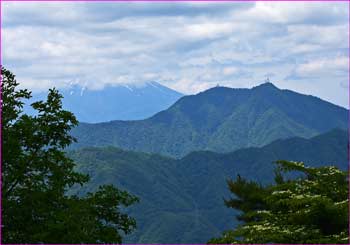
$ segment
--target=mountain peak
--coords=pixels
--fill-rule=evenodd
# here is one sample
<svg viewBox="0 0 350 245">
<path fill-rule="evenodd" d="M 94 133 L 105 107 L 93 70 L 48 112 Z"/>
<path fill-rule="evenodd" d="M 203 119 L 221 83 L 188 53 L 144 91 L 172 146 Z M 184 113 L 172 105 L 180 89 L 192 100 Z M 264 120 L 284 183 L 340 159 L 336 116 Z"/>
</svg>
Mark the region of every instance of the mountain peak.
<svg viewBox="0 0 350 245">
<path fill-rule="evenodd" d="M 78 120 L 83 122 L 94 123 L 115 120 L 141 120 L 149 117 L 157 113 L 166 109 L 184 95 L 159 83 L 153 82 L 138 83 L 108 84 L 98 89 L 92 89 L 82 83 L 71 83 L 66 87 L 59 90 L 64 97 L 62 102 L 65 109 L 74 113 Z M 44 100 L 47 96 L 47 92 L 33 94 L 32 98 L 26 105 L 25 112 L 31 115 L 36 115 L 34 110 L 29 106 L 33 101 Z"/>
<path fill-rule="evenodd" d="M 164 86 L 159 83 L 155 81 L 149 81 L 145 83 L 146 85 L 151 86 L 158 87 L 162 87 Z"/>
<path fill-rule="evenodd" d="M 77 129 L 76 138 L 80 139 L 79 146 L 96 145 L 96 142 L 102 142 L 106 145 L 113 145 L 121 148 L 154 153 L 177 157 L 181 157 L 192 151 L 205 150 L 220 152 L 229 152 L 243 147 L 260 146 L 268 144 L 277 139 L 282 139 L 296 136 L 308 138 L 335 128 L 347 129 L 348 111 L 319 99 L 287 90 L 278 88 L 271 83 L 265 83 L 250 89 L 236 89 L 221 87 L 215 87 L 195 95 L 185 96 L 167 109 L 160 112 L 145 120 L 127 122 L 115 121 L 108 124 L 98 124 L 91 134 L 87 136 L 87 132 L 93 131 L 88 128 Z M 141 102 L 148 105 L 153 96 Z M 111 103 L 114 109 L 119 103 Z M 103 108 L 105 103 L 97 108 Z M 106 134 L 106 128 L 111 131 Z M 169 98 L 168 93 L 164 97 Z"/>
<path fill-rule="evenodd" d="M 272 83 L 270 82 L 265 82 L 250 88 L 252 89 L 244 88 L 233 88 L 222 86 L 216 86 L 208 89 L 198 94 L 216 93 L 219 92 L 223 92 L 230 93 L 234 91 L 241 91 L 258 90 L 262 90 L 266 91 L 271 90 L 276 90 L 274 91 L 280 90 L 279 88 Z"/>
<path fill-rule="evenodd" d="M 254 87 L 252 88 L 255 89 L 275 89 L 279 90 L 280 89 L 273 84 L 274 83 L 269 82 L 265 82 L 261 84 Z"/>
</svg>

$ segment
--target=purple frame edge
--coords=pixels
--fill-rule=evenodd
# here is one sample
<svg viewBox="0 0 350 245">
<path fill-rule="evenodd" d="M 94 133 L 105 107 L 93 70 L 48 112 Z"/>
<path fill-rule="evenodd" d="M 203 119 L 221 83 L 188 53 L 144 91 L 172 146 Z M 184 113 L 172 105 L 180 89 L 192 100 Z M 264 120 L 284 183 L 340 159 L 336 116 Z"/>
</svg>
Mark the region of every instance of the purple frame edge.
<svg viewBox="0 0 350 245">
<path fill-rule="evenodd" d="M 348 2 L 348 65 L 349 70 L 348 71 L 349 98 L 348 129 L 348 175 L 350 179 L 350 0 L 0 0 L 0 69 L 3 65 L 2 54 L 2 2 L 96 2 L 94 3 L 117 2 L 158 2 Z M 2 244 L 2 199 L 2 156 L 2 103 L 0 103 L 0 166 L 0 232 L 0 245 Z M 52 245 L 82 245 L 80 244 L 49 244 Z M 2 86 L 0 86 L 0 97 L 0 101 L 2 101 Z M 2 84 L 2 74 L 0 70 L 0 85 Z M 350 219 L 350 201 L 349 203 L 349 221 Z M 179 244 L 173 244 L 161 244 L 164 245 L 181 245 Z M 26 245 L 38 245 L 36 244 L 32 244 L 26 243 Z M 190 245 L 203 245 L 201 244 L 187 244 Z M 285 245 L 297 245 L 295 244 L 282 244 Z M 9 245 L 18 245 L 16 244 L 6 244 Z M 349 232 L 350 230 L 350 221 L 349 223 Z M 160 243 L 151 243 L 155 245 Z M 99 245 L 97 244 L 88 244 L 91 245 Z M 350 181 L 349 183 L 349 191 L 350 189 Z M 138 245 L 136 244 L 128 244 L 131 245 Z M 254 245 L 261 245 L 259 244 L 251 244 Z M 350 199 L 350 192 L 349 194 L 349 201 Z M 143 245 L 149 245 L 147 244 L 140 244 Z"/>
</svg>

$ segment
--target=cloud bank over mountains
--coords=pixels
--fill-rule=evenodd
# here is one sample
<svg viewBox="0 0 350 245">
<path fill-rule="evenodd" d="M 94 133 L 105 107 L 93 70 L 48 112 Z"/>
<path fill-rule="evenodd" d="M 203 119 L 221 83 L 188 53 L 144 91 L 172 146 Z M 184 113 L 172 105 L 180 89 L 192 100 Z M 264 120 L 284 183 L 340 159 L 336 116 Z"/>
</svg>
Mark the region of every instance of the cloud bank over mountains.
<svg viewBox="0 0 350 245">
<path fill-rule="evenodd" d="M 174 3 L 158 2 L 110 3 L 68 2 L 64 3 L 6 2 L 3 5 L 3 64 L 16 74 L 23 86 L 38 91 L 54 86 L 64 87 L 73 82 L 86 86 L 90 89 L 101 89 L 107 84 L 141 84 L 148 81 L 156 81 L 186 94 L 195 93 L 219 84 L 231 87 L 251 87 L 261 82 L 267 77 L 278 86 L 317 96 L 348 108 L 348 54 L 349 48 L 348 3 L 344 2 L 327 3 L 323 2 L 296 3 L 280 2 L 276 3 L 260 2 L 243 3 L 239 2 L 178 2 Z"/>
</svg>

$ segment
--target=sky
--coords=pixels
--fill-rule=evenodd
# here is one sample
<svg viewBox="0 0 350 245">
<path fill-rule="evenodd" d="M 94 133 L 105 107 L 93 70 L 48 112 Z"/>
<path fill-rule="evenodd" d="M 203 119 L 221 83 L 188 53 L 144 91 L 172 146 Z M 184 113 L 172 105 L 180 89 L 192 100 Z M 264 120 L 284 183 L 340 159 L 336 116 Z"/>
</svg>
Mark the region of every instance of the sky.
<svg viewBox="0 0 350 245">
<path fill-rule="evenodd" d="M 197 2 L 128 2 L 49 2 L 2 2 L 2 37 L 3 65 L 15 74 L 22 87 L 28 88 L 35 92 L 46 90 L 51 87 L 64 88 L 74 84 L 79 84 L 93 90 L 103 89 L 106 85 L 123 84 L 134 84 L 140 87 L 144 82 L 155 81 L 186 94 L 193 94 L 217 85 L 239 88 L 249 88 L 262 83 L 268 78 L 278 87 L 316 96 L 344 107 L 349 107 L 349 58 L 349 8 L 347 2 Z"/>
</svg>

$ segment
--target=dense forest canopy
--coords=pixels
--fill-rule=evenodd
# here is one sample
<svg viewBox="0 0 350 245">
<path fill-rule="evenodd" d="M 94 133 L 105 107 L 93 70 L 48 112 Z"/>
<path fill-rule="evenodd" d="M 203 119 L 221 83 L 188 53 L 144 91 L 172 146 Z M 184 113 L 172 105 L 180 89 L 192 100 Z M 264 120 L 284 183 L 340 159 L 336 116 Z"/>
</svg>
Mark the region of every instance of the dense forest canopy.
<svg viewBox="0 0 350 245">
<path fill-rule="evenodd" d="M 135 197 L 110 185 L 101 186 L 95 193 L 89 193 L 84 197 L 66 195 L 67 190 L 74 185 L 82 185 L 90 180 L 88 176 L 74 171 L 75 163 L 65 155 L 64 149 L 75 140 L 68 132 L 78 123 L 73 114 L 62 109 L 61 96 L 56 89 L 50 89 L 46 101 L 38 101 L 31 105 L 38 112 L 36 116 L 29 116 L 22 113 L 23 103 L 32 96 L 28 90 L 19 90 L 15 76 L 8 70 L 1 68 L 2 79 L 1 87 L 2 95 L 2 194 L 2 243 L 121 243 L 123 234 L 131 232 L 136 227 L 136 221 L 120 210 L 123 206 L 127 207 L 139 200 Z"/>
</svg>

